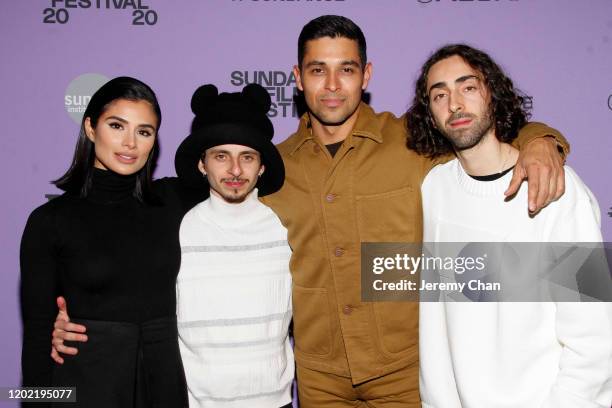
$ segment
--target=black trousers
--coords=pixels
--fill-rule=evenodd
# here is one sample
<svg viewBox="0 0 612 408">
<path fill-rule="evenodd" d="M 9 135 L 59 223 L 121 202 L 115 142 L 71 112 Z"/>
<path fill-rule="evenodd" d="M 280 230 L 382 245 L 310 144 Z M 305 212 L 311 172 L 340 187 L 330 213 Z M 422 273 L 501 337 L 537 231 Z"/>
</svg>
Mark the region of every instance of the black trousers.
<svg viewBox="0 0 612 408">
<path fill-rule="evenodd" d="M 53 386 L 75 386 L 77 403 L 58 403 L 54 406 L 77 408 L 179 408 L 188 407 L 188 401 L 186 383 L 179 351 L 176 317 L 168 317 L 145 322 L 140 324 L 73 319 L 74 322 L 87 326 L 88 342 L 73 344 L 80 350 L 76 356 L 64 356 L 64 364 L 55 366 L 53 376 Z"/>
</svg>

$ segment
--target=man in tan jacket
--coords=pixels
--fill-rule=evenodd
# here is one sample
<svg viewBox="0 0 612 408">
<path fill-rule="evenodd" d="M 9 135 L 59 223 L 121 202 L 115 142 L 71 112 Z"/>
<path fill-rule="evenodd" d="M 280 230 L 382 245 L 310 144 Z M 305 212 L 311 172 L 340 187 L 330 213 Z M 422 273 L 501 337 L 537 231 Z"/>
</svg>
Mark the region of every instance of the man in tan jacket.
<svg viewBox="0 0 612 408">
<path fill-rule="evenodd" d="M 309 111 L 300 119 L 299 130 L 278 146 L 286 166 L 286 180 L 281 191 L 264 198 L 264 203 L 272 207 L 288 230 L 288 239 L 293 252 L 290 264 L 293 280 L 294 331 L 300 407 L 420 407 L 418 375 L 418 303 L 383 302 L 369 303 L 361 302 L 360 279 L 360 246 L 362 242 L 420 242 L 422 238 L 422 215 L 420 187 L 424 177 L 435 162 L 406 148 L 407 133 L 404 120 L 386 112 L 378 114 L 360 99 L 372 76 L 372 64 L 367 62 L 365 38 L 361 30 L 349 19 L 338 16 L 321 16 L 305 25 L 298 40 L 298 64 L 293 68 L 298 87 L 303 93 Z M 557 132 L 541 124 L 532 123 L 522 128 L 516 146 L 525 146 L 511 190 L 516 190 L 527 169 L 530 182 L 530 208 L 534 209 L 559 196 L 563 191 L 561 161 L 554 139 L 542 136 L 553 136 L 567 148 L 564 140 Z"/>
</svg>

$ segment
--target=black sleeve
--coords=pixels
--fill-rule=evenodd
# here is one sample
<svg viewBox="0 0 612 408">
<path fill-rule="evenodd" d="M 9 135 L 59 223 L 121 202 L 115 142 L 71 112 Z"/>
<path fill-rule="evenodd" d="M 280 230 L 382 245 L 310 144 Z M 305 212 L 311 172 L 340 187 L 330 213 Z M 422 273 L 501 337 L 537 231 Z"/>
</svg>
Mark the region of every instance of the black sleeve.
<svg viewBox="0 0 612 408">
<path fill-rule="evenodd" d="M 199 203 L 205 200 L 209 197 L 210 192 L 208 184 L 203 180 L 201 186 L 197 186 L 189 185 L 177 177 L 163 177 L 165 178 L 158 179 L 154 182 L 159 188 L 164 190 L 166 194 L 170 194 L 179 200 L 183 214 L 187 212 Z"/>
<path fill-rule="evenodd" d="M 23 322 L 22 373 L 22 382 L 24 386 L 50 386 L 52 378 L 52 368 L 54 363 L 50 356 L 53 324 L 57 314 L 56 297 L 58 293 L 58 276 L 57 231 L 54 217 L 48 206 L 44 206 L 37 209 L 30 215 L 21 241 L 20 256 L 21 273 L 20 292 L 21 309 Z"/>
</svg>

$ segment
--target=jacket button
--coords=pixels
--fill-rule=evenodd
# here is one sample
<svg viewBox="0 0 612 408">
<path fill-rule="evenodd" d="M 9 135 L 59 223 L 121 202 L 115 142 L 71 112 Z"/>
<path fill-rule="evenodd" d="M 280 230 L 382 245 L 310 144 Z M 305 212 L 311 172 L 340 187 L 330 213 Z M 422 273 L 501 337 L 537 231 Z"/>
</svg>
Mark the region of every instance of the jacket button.
<svg viewBox="0 0 612 408">
<path fill-rule="evenodd" d="M 350 315 L 352 313 L 352 309 L 354 309 L 349 305 L 345 305 L 343 308 L 343 313 L 346 315 Z"/>
<path fill-rule="evenodd" d="M 330 203 L 334 201 L 336 197 L 336 195 L 334 194 L 328 194 L 326 197 L 326 201 Z"/>
<path fill-rule="evenodd" d="M 320 149 L 319 145 L 315 144 L 313 147 L 313 151 L 315 154 L 320 152 L 321 149 Z"/>
<path fill-rule="evenodd" d="M 337 257 L 341 257 L 344 253 L 344 249 L 339 247 L 336 247 L 334 253 L 335 256 Z"/>
</svg>

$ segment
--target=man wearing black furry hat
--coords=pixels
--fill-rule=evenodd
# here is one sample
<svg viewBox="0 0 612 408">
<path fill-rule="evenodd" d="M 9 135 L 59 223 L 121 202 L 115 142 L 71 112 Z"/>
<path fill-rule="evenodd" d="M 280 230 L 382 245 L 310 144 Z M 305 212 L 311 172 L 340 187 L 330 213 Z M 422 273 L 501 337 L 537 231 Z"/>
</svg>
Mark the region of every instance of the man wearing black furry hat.
<svg viewBox="0 0 612 408">
<path fill-rule="evenodd" d="M 241 93 L 221 93 L 212 85 L 201 86 L 193 95 L 191 107 L 196 116 L 193 122 L 191 135 L 186 138 L 178 149 L 175 162 L 177 173 L 183 180 L 196 185 L 206 181 L 210 187 L 210 197 L 190 210 L 183 219 L 180 232 L 182 258 L 177 283 L 177 313 L 180 349 L 187 380 L 190 407 L 279 407 L 291 404 L 291 386 L 294 375 L 293 351 L 287 334 L 291 316 L 291 279 L 289 271 L 290 249 L 287 242 L 287 232 L 271 209 L 261 203 L 257 198 L 278 191 L 284 182 L 284 167 L 280 155 L 272 143 L 273 127 L 266 114 L 271 104 L 269 95 L 260 85 L 246 85 Z"/>
</svg>

